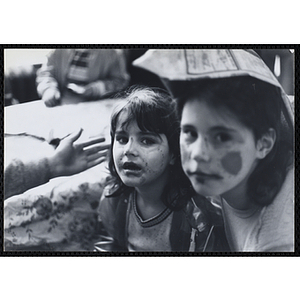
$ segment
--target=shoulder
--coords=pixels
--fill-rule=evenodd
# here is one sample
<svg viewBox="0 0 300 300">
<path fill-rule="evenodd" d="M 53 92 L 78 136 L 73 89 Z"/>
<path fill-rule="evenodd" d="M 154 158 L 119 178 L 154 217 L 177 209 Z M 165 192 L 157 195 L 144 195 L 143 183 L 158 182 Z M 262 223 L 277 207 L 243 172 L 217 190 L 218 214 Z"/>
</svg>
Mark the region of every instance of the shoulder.
<svg viewBox="0 0 300 300">
<path fill-rule="evenodd" d="M 113 189 L 112 185 L 108 184 L 110 185 L 105 186 L 105 187 L 102 194 L 100 201 L 100 207 L 103 207 L 101 208 L 108 206 L 112 207 L 115 202 L 120 198 L 118 197 L 111 197 L 112 192 L 113 194 Z"/>
<path fill-rule="evenodd" d="M 125 230 L 126 224 L 126 216 L 129 204 L 128 198 L 123 194 L 119 196 L 115 197 L 109 197 L 110 185 L 104 191 L 102 196 L 100 202 L 98 209 L 99 219 L 102 223 L 107 231 L 111 236 L 119 241 L 121 241 L 123 236 L 123 230 Z M 123 244 L 122 242 L 119 244 Z"/>
<path fill-rule="evenodd" d="M 124 194 L 126 193 L 121 193 L 120 195 L 116 196 L 112 196 L 114 192 L 115 192 L 117 187 L 111 184 L 108 184 L 104 189 L 100 200 L 99 209 L 100 214 L 115 213 L 118 209 L 119 206 L 124 205 L 122 206 L 127 205 L 129 195 Z M 106 211 L 105 212 L 105 213 L 102 212 Z"/>
<path fill-rule="evenodd" d="M 288 173 L 279 193 L 277 194 L 272 203 L 264 208 L 261 215 L 260 224 L 258 232 L 258 238 L 260 250 L 258 251 L 293 251 L 294 245 L 294 169 L 291 169 Z"/>
</svg>

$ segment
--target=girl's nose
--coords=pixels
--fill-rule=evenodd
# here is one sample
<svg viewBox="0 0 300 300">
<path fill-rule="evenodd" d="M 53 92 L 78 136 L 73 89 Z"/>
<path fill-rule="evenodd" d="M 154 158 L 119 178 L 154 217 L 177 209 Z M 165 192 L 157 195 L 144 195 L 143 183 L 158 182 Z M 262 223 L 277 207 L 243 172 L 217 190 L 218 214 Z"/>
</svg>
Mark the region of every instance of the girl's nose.
<svg viewBox="0 0 300 300">
<path fill-rule="evenodd" d="M 209 161 L 210 157 L 210 151 L 208 142 L 207 138 L 203 137 L 198 137 L 196 141 L 190 146 L 191 148 L 191 158 L 197 161 L 205 161 L 205 162 Z"/>
<path fill-rule="evenodd" d="M 135 156 L 139 155 L 138 154 L 137 150 L 136 145 L 133 139 L 129 139 L 127 144 L 125 145 L 124 150 L 124 155 L 128 156 L 130 155 Z"/>
</svg>

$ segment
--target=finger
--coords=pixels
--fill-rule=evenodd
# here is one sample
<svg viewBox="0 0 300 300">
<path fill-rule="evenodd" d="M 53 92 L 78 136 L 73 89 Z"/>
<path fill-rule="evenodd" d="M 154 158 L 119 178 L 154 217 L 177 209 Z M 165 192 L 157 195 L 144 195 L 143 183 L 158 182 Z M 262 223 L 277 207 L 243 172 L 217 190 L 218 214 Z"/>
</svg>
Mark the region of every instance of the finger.
<svg viewBox="0 0 300 300">
<path fill-rule="evenodd" d="M 92 147 L 89 148 L 84 150 L 86 154 L 86 155 L 90 155 L 96 153 L 100 151 L 108 150 L 110 147 L 110 145 L 101 145 Z"/>
<path fill-rule="evenodd" d="M 51 100 L 48 100 L 44 101 L 44 102 L 47 107 L 53 107 L 55 104 L 55 102 Z"/>
<path fill-rule="evenodd" d="M 101 143 L 105 141 L 105 138 L 103 137 L 99 138 L 98 138 L 90 140 L 89 141 L 78 144 L 79 146 L 80 144 L 83 148 L 86 147 L 99 143 Z"/>
<path fill-rule="evenodd" d="M 102 158 L 106 158 L 107 154 L 107 152 L 100 152 L 87 156 L 87 161 L 90 162 L 98 160 L 98 159 L 104 157 Z"/>
<path fill-rule="evenodd" d="M 107 150 L 112 146 L 109 144 L 105 144 L 103 145 L 96 145 L 88 148 L 84 148 L 87 150 L 96 148 L 97 149 L 99 150 L 97 151 Z"/>
<path fill-rule="evenodd" d="M 59 90 L 57 90 L 55 94 L 55 100 L 59 100 L 61 97 Z"/>
<path fill-rule="evenodd" d="M 57 103 L 55 99 L 52 99 L 51 102 L 51 106 L 53 107 L 57 105 Z"/>
<path fill-rule="evenodd" d="M 51 102 L 51 106 L 53 107 L 58 105 L 59 104 L 59 100 L 58 102 L 55 98 L 53 98 L 49 101 Z"/>
<path fill-rule="evenodd" d="M 87 163 L 87 167 L 90 168 L 95 166 L 99 164 L 104 162 L 106 159 L 105 157 L 101 157 L 98 159 Z"/>
<path fill-rule="evenodd" d="M 78 131 L 71 134 L 70 133 L 70 137 L 69 135 L 65 140 L 72 143 L 76 141 L 80 136 L 83 130 L 81 127 Z"/>
</svg>

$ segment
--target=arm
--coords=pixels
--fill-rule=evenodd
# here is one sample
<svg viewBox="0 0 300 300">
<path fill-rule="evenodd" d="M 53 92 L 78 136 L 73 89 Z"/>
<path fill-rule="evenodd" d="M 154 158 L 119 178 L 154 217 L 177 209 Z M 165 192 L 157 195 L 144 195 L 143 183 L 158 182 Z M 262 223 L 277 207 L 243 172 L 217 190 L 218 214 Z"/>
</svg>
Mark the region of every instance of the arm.
<svg viewBox="0 0 300 300">
<path fill-rule="evenodd" d="M 107 66 L 108 70 L 108 74 L 105 79 L 98 80 L 91 83 L 86 86 L 86 90 L 84 96 L 88 98 L 92 98 L 97 99 L 105 94 L 118 91 L 126 87 L 129 83 L 130 77 L 127 71 L 126 65 L 126 61 L 124 53 L 117 50 L 110 53 L 110 57 L 104 57 L 108 62 L 109 65 Z"/>
<path fill-rule="evenodd" d="M 294 168 L 291 168 L 288 172 L 280 190 L 270 205 L 264 207 L 261 212 L 259 221 L 253 231 L 249 239 L 249 245 L 254 244 L 255 246 L 255 251 L 260 252 L 286 252 L 295 251 L 295 210 L 294 179 Z"/>
<path fill-rule="evenodd" d="M 29 189 L 47 182 L 50 180 L 50 170 L 47 158 L 39 161 L 35 162 L 29 162 L 25 164 L 19 159 L 15 159 L 4 169 L 4 199 L 8 198 L 14 195 L 22 193 Z"/>
<path fill-rule="evenodd" d="M 61 176 L 67 176 L 79 173 L 99 164 L 106 159 L 106 153 L 109 146 L 100 144 L 104 141 L 104 138 L 95 139 L 87 142 L 74 145 L 74 143 L 80 136 L 83 130 L 81 130 L 73 134 L 62 140 L 59 145 L 51 155 L 38 160 L 25 163 L 18 159 L 15 159 L 5 167 L 4 173 L 5 183 L 5 199 L 11 196 L 22 193 L 29 189 L 47 182 L 53 178 Z"/>
<path fill-rule="evenodd" d="M 47 62 L 43 64 L 41 68 L 37 71 L 37 79 L 36 77 L 37 90 L 38 94 L 42 99 L 44 101 L 46 106 L 53 106 L 57 105 L 61 97 L 57 80 L 55 79 L 54 72 L 54 62 L 56 58 L 57 54 L 56 50 L 49 55 Z"/>
</svg>

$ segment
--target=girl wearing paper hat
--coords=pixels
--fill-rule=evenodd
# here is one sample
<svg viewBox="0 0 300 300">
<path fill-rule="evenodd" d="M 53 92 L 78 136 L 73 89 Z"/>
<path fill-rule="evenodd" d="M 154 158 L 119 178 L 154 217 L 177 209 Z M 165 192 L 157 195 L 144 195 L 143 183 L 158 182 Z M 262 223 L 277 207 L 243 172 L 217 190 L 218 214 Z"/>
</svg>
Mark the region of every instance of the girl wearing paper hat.
<svg viewBox="0 0 300 300">
<path fill-rule="evenodd" d="M 197 193 L 206 196 L 220 195 L 220 201 L 222 206 L 226 235 L 232 251 L 279 252 L 294 251 L 293 134 L 293 114 L 288 98 L 273 74 L 254 51 L 246 50 L 212 49 L 183 49 L 179 50 L 150 50 L 143 56 L 135 61 L 134 65 L 144 68 L 160 76 L 168 89 L 178 101 L 178 110 L 181 116 L 181 132 L 180 141 L 182 166 Z"/>
</svg>

